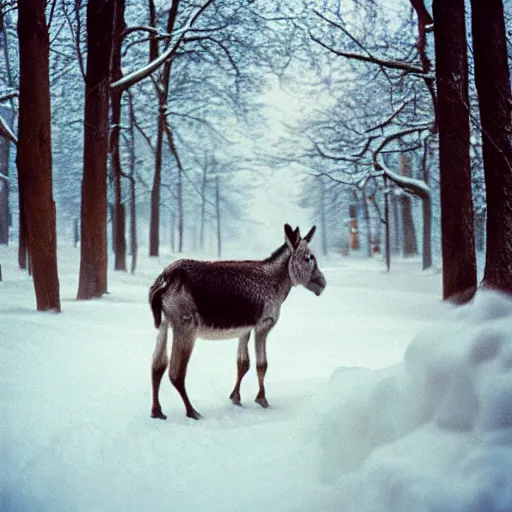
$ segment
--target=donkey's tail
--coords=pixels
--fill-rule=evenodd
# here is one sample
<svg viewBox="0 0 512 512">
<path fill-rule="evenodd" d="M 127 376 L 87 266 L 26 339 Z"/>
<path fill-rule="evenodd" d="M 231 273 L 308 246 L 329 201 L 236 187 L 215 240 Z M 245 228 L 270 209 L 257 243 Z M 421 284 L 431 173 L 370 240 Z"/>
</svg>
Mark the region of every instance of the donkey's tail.
<svg viewBox="0 0 512 512">
<path fill-rule="evenodd" d="M 150 288 L 149 291 L 149 301 L 150 305 L 153 315 L 155 327 L 158 329 L 160 327 L 162 316 L 162 294 L 167 290 L 168 282 L 165 278 L 164 273 L 161 273 Z"/>
<path fill-rule="evenodd" d="M 181 290 L 184 282 L 184 275 L 182 271 L 173 264 L 165 269 L 157 278 L 149 290 L 149 302 L 153 314 L 155 327 L 158 329 L 160 327 L 162 320 L 162 295 L 170 289 L 177 291 Z"/>
</svg>

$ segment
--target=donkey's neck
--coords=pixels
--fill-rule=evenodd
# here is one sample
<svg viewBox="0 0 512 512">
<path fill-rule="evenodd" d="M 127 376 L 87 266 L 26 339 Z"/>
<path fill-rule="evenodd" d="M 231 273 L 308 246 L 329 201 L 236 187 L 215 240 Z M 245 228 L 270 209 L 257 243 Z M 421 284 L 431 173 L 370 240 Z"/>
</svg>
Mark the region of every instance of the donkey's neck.
<svg viewBox="0 0 512 512">
<path fill-rule="evenodd" d="M 266 268 L 270 278 L 274 285 L 277 294 L 282 297 L 283 301 L 288 295 L 292 286 L 292 282 L 289 273 L 288 266 L 291 255 L 291 251 L 286 242 L 262 262 Z"/>
</svg>

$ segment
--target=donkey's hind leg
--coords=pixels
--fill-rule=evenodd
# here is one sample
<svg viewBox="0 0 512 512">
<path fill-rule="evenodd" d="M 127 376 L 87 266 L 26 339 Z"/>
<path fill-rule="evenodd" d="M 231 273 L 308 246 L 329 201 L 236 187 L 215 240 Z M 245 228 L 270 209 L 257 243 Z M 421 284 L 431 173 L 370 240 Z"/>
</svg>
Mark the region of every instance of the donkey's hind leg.
<svg viewBox="0 0 512 512">
<path fill-rule="evenodd" d="M 169 374 L 171 382 L 179 393 L 182 399 L 186 409 L 186 416 L 197 420 L 202 417 L 193 407 L 188 397 L 185 386 L 185 379 L 189 360 L 195 343 L 196 333 L 194 330 L 183 330 L 174 328 L 173 333 L 173 343 L 171 355 L 171 360 L 169 368 Z"/>
<path fill-rule="evenodd" d="M 166 416 L 162 412 L 159 400 L 159 390 L 162 378 L 168 365 L 167 346 L 168 328 L 169 326 L 168 321 L 164 318 L 160 326 L 157 338 L 157 343 L 153 354 L 152 365 L 152 402 L 151 417 L 165 420 Z"/>
<path fill-rule="evenodd" d="M 237 380 L 234 388 L 230 396 L 230 398 L 234 405 L 241 406 L 240 388 L 241 382 L 244 376 L 250 368 L 250 362 L 248 348 L 248 344 L 250 336 L 250 330 L 248 333 L 239 338 L 238 352 L 237 357 Z"/>
</svg>

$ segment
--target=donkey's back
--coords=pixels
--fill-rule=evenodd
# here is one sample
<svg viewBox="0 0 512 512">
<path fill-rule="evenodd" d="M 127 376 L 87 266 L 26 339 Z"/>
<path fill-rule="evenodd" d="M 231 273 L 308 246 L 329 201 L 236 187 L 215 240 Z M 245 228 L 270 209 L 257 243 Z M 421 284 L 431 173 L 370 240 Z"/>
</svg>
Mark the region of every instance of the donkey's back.
<svg viewBox="0 0 512 512">
<path fill-rule="evenodd" d="M 160 326 L 162 313 L 166 314 L 172 325 L 172 310 L 179 296 L 188 295 L 193 308 L 199 328 L 222 331 L 242 327 L 252 327 L 257 324 L 264 312 L 265 306 L 273 294 L 272 286 L 265 268 L 260 261 L 226 261 L 210 262 L 185 259 L 176 261 L 167 267 L 157 279 L 150 290 L 150 301 L 156 327 Z"/>
</svg>

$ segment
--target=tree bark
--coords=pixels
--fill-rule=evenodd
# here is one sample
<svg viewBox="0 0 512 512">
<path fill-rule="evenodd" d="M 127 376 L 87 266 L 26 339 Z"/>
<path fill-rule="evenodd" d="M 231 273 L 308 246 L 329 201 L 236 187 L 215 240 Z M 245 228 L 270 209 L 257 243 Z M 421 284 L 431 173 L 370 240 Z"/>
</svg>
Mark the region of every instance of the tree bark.
<svg viewBox="0 0 512 512">
<path fill-rule="evenodd" d="M 107 292 L 108 253 L 107 248 L 107 203 L 106 192 L 109 110 L 109 88 L 113 35 L 113 23 L 115 8 L 115 0 L 89 0 L 87 7 L 87 36 L 88 48 L 85 101 L 84 146 L 84 164 L 82 188 L 81 235 L 81 254 L 79 283 L 77 299 L 89 299 L 100 296 Z"/>
<path fill-rule="evenodd" d="M 400 197 L 401 211 L 403 242 L 403 256 L 407 257 L 418 255 L 416 233 L 413 220 L 412 211 L 412 202 L 410 196 L 403 194 Z M 412 177 L 411 159 L 409 155 L 401 154 L 400 157 L 400 174 L 405 177 Z"/>
<path fill-rule="evenodd" d="M 221 258 L 222 250 L 221 227 L 221 222 L 220 199 L 220 192 L 219 175 L 216 178 L 216 209 L 217 231 L 217 255 L 219 259 Z"/>
<path fill-rule="evenodd" d="M 0 137 L 0 173 L 7 178 L 0 178 L 0 245 L 8 245 L 9 241 L 9 228 L 10 220 L 9 197 L 10 186 L 9 185 L 9 165 L 10 143 L 8 138 L 4 137 Z M 13 113 L 11 109 L 5 108 L 0 108 L 0 114 L 11 127 L 12 125 Z"/>
<path fill-rule="evenodd" d="M 320 186 L 321 186 L 320 195 L 320 209 L 321 207 L 320 216 L 321 225 L 322 243 L 322 252 L 325 257 L 328 252 L 327 230 L 326 213 L 326 187 L 325 183 L 323 179 L 321 179 Z"/>
<path fill-rule="evenodd" d="M 205 221 L 206 219 L 206 194 L 207 182 L 208 162 L 204 162 L 202 181 L 201 190 L 201 205 L 200 228 L 200 250 L 203 251 L 204 249 Z"/>
<path fill-rule="evenodd" d="M 137 253 L 138 249 L 136 213 L 136 189 L 135 172 L 136 164 L 135 141 L 135 116 L 133 104 L 133 97 L 130 91 L 128 89 L 129 113 L 130 120 L 129 127 L 129 152 L 130 172 L 129 176 L 130 184 L 130 232 L 131 254 L 132 258 L 131 263 L 131 273 L 134 274 L 137 266 Z"/>
<path fill-rule="evenodd" d="M 123 89 L 113 89 L 111 92 L 111 127 L 110 142 L 111 164 L 114 187 L 114 213 L 113 217 L 114 233 L 114 251 L 115 257 L 114 270 L 126 271 L 126 242 L 124 209 L 121 202 L 122 201 L 121 194 L 122 190 L 121 185 L 122 172 L 120 154 L 121 104 Z M 112 81 L 118 80 L 122 77 L 121 60 L 121 48 L 125 24 L 124 20 L 125 0 L 116 0 L 114 27 L 112 59 Z"/>
<path fill-rule="evenodd" d="M 52 192 L 51 115 L 49 77 L 49 38 L 45 15 L 46 0 L 18 0 L 18 26 L 20 69 L 20 101 L 17 162 L 20 189 L 23 196 L 22 205 L 27 233 L 27 238 L 38 311 L 50 310 L 60 311 L 60 301 L 57 265 L 56 216 Z"/>
<path fill-rule="evenodd" d="M 171 58 L 164 63 L 161 74 L 155 83 L 155 88 L 158 98 L 159 105 L 157 131 L 157 140 L 155 148 L 155 169 L 151 194 L 151 212 L 150 223 L 149 256 L 158 256 L 159 252 L 160 203 L 161 189 L 162 158 L 163 138 L 167 122 L 166 117 L 167 102 L 172 61 Z M 179 0 L 174 0 L 171 4 L 167 24 L 167 33 L 172 34 L 177 19 Z M 158 45 L 155 38 L 150 38 L 150 58 L 156 58 L 158 51 Z M 153 0 L 149 0 L 150 10 L 150 25 L 154 27 L 156 23 L 155 8 Z"/>
<path fill-rule="evenodd" d="M 422 199 L 423 221 L 423 239 L 422 256 L 423 270 L 429 269 L 432 265 L 432 215 L 431 196 L 430 195 Z M 425 140 L 423 150 L 422 160 L 423 180 L 430 187 L 430 178 L 428 164 L 428 142 Z"/>
<path fill-rule="evenodd" d="M 483 143 L 482 149 L 486 189 L 487 218 L 486 261 L 483 280 L 483 285 L 512 293 L 512 99 L 503 8 L 502 0 L 472 0 L 472 25 L 475 71 L 475 81 L 478 94 Z"/>
<path fill-rule="evenodd" d="M 19 231 L 18 254 L 18 265 L 21 270 L 26 270 L 27 268 L 28 253 L 27 240 L 27 234 L 25 216 L 25 211 L 23 197 L 23 191 L 20 183 L 18 189 L 19 215 Z M 18 182 L 20 181 L 18 176 Z"/>
<path fill-rule="evenodd" d="M 434 0 L 433 5 L 436 66 L 436 77 L 438 93 L 441 215 L 443 274 L 443 298 L 459 302 L 469 300 L 476 290 L 476 259 L 474 243 L 474 231 L 469 152 L 469 141 L 468 80 L 464 0 Z"/>
</svg>

